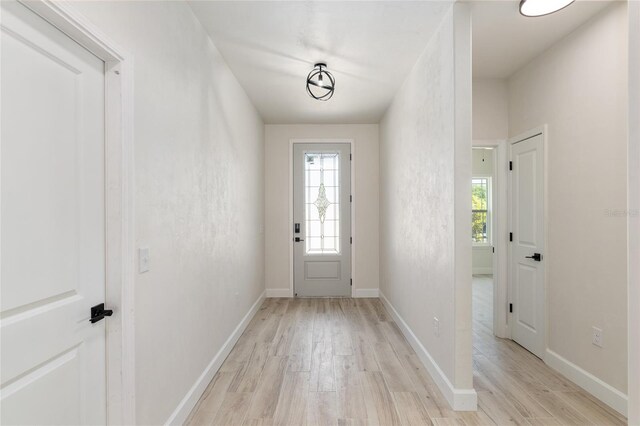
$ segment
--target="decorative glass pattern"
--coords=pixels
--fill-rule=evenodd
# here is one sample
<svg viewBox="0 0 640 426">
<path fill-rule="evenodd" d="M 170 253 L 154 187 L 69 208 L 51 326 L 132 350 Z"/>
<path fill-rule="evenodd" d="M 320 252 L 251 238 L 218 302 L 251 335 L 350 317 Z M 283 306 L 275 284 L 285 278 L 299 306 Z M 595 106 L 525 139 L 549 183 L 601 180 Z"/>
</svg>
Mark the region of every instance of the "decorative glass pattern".
<svg viewBox="0 0 640 426">
<path fill-rule="evenodd" d="M 316 255 L 321 254 L 334 255 L 340 253 L 340 173 L 339 166 L 340 158 L 338 152 L 330 152 L 316 153 L 310 152 L 305 154 L 305 217 L 306 233 L 305 237 L 306 253 Z"/>
</svg>

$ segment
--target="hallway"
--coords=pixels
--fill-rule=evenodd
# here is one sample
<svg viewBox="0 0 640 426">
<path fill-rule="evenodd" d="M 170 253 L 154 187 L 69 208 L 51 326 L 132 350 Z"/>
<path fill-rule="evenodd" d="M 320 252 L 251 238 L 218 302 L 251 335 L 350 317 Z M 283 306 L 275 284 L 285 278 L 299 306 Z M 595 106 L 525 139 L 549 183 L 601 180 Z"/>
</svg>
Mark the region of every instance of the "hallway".
<svg viewBox="0 0 640 426">
<path fill-rule="evenodd" d="M 390 316 L 378 299 L 267 299 L 203 395 L 187 423 L 191 425 L 437 425 L 458 425 L 515 424 L 538 425 L 577 424 L 619 425 L 626 424 L 623 419 L 553 372 L 540 361 L 514 343 L 493 338 L 479 319 L 484 313 L 476 312 L 474 336 L 474 378 L 479 397 L 479 412 L 453 412 Z M 481 292 L 474 292 L 474 302 L 486 300 L 486 284 Z"/>
</svg>

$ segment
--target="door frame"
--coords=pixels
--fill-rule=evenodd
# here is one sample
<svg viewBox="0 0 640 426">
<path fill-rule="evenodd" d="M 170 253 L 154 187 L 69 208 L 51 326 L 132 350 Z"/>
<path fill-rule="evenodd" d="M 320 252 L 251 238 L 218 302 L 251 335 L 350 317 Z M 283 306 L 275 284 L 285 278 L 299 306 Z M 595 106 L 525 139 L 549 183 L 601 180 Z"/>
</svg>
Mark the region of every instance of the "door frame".
<svg viewBox="0 0 640 426">
<path fill-rule="evenodd" d="M 106 321 L 106 400 L 107 424 L 135 424 L 135 341 L 134 318 L 134 208 L 133 95 L 133 57 L 107 37 L 83 16 L 76 11 L 70 2 L 45 0 L 17 0 L 22 4 L 60 30 L 105 63 L 105 223 L 106 259 L 105 304 L 114 310 L 114 315 Z"/>
<path fill-rule="evenodd" d="M 629 87 L 628 124 L 628 168 L 627 172 L 628 186 L 628 212 L 627 216 L 628 246 L 628 350 L 628 394 L 627 411 L 629 424 L 640 424 L 640 363 L 632 361 L 640 358 L 640 267 L 637 262 L 640 257 L 640 122 L 636 119 L 640 114 L 640 2 L 630 1 L 628 5 L 628 48 L 629 58 L 628 83 Z"/>
<path fill-rule="evenodd" d="M 547 124 L 526 131 L 514 137 L 508 139 L 507 166 L 509 161 L 512 161 L 511 154 L 511 149 L 514 144 L 542 134 L 543 144 L 543 228 L 544 242 L 542 251 L 545 258 L 549 259 L 550 255 L 548 248 L 548 141 L 548 137 Z M 544 339 L 544 346 L 542 354 L 542 360 L 547 364 L 548 334 L 548 297 L 549 269 L 548 262 L 545 266 L 543 295 L 544 309 L 543 321 Z M 511 263 L 512 261 L 511 246 L 508 245 L 509 249 L 507 251 L 508 295 L 507 303 L 513 303 L 513 284 Z M 507 188 L 508 192 L 508 233 L 512 228 L 512 203 L 513 195 L 512 180 L 509 174 Z M 508 338 L 512 338 L 511 334 L 512 314 L 507 312 L 509 326 L 508 329 L 509 334 Z"/>
<path fill-rule="evenodd" d="M 493 260 L 493 335 L 502 338 L 510 338 L 510 332 L 508 318 L 508 286 L 507 255 L 509 247 L 507 243 L 508 227 L 507 194 L 508 150 L 507 141 L 503 139 L 495 140 L 475 140 L 471 143 L 473 148 L 484 147 L 490 147 L 494 149 L 494 167 L 493 174 L 495 178 L 492 184 L 492 245 L 495 249 Z"/>
<path fill-rule="evenodd" d="M 356 282 L 355 253 L 355 248 L 357 244 L 355 218 L 356 199 L 355 192 L 355 166 L 356 160 L 354 139 L 338 138 L 293 138 L 289 140 L 289 218 L 288 222 L 289 234 L 289 264 L 290 278 L 289 293 L 288 297 L 294 297 L 295 292 L 294 281 L 294 246 L 293 242 L 294 238 L 293 223 L 294 191 L 294 156 L 293 152 L 294 148 L 294 144 L 307 144 L 311 143 L 318 144 L 329 144 L 342 143 L 350 145 L 351 161 L 350 160 L 351 174 L 351 188 L 352 201 L 350 206 L 351 226 L 351 235 L 352 239 L 351 248 L 351 277 L 352 281 L 351 290 L 351 297 L 355 297 Z"/>
</svg>

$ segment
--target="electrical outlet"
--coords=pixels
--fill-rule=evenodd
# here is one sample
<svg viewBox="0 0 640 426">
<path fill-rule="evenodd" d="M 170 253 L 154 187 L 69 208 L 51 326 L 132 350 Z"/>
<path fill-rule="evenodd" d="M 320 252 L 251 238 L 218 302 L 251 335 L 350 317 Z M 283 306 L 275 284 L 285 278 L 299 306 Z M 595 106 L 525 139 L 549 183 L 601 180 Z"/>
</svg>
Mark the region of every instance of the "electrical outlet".
<svg viewBox="0 0 640 426">
<path fill-rule="evenodd" d="M 439 321 L 440 320 L 436 317 L 433 317 L 433 326 L 434 334 L 438 337 L 440 336 Z"/>
<path fill-rule="evenodd" d="M 150 255 L 149 248 L 147 247 L 140 247 L 138 255 L 139 259 L 139 273 L 144 273 L 149 271 L 150 269 Z"/>
<path fill-rule="evenodd" d="M 593 328 L 592 326 L 592 344 L 599 347 L 603 347 L 603 333 L 602 329 L 598 328 L 594 326 Z"/>
</svg>

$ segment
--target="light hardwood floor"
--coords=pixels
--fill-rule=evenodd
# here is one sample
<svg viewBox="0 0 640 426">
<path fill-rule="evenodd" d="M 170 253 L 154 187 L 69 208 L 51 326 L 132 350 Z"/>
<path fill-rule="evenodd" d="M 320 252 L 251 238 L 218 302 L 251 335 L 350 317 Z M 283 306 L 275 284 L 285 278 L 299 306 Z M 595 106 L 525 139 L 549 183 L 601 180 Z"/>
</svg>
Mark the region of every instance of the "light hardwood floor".
<svg viewBox="0 0 640 426">
<path fill-rule="evenodd" d="M 246 330 L 194 409 L 187 423 L 193 425 L 458 425 L 515 424 L 538 425 L 579 424 L 625 424 L 625 420 L 552 371 L 536 358 L 512 342 L 495 339 L 490 333 L 491 322 L 481 310 L 486 308 L 486 295 L 478 294 L 474 301 L 477 309 L 474 324 L 474 378 L 481 408 L 476 412 L 453 412 L 379 300 L 373 299 L 267 299 Z"/>
</svg>

